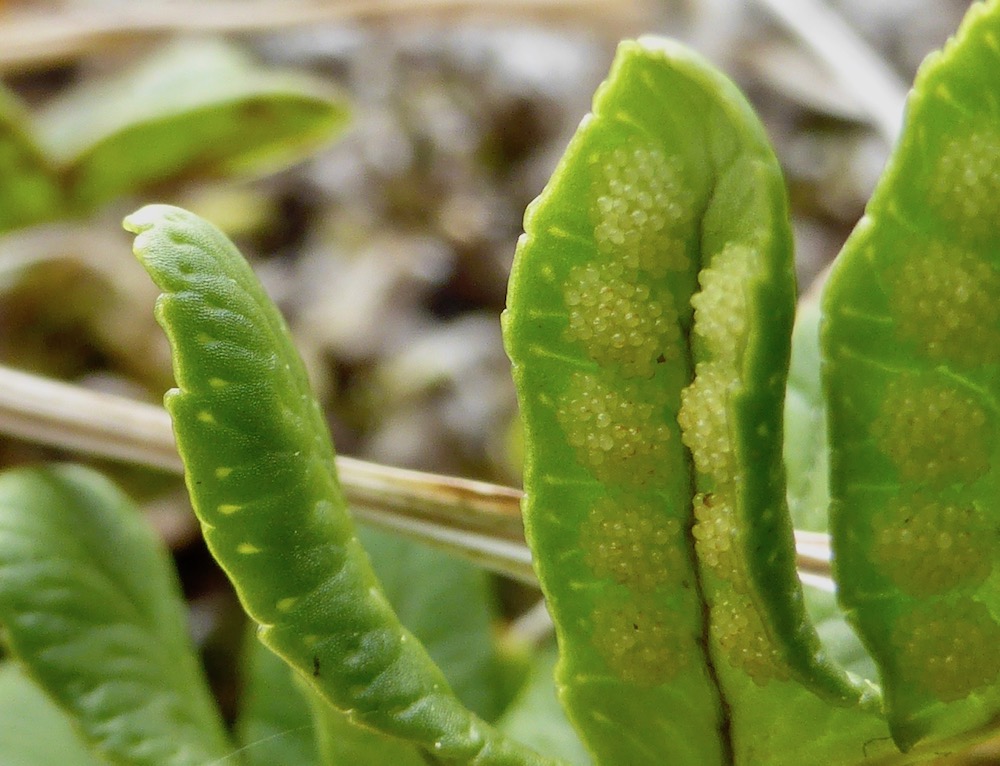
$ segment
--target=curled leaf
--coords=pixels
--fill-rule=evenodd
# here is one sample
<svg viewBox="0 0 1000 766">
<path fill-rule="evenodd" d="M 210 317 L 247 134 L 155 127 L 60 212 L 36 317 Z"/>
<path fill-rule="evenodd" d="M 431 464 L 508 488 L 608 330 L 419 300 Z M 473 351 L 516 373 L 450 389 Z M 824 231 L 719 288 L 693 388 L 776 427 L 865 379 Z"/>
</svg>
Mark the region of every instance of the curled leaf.
<svg viewBox="0 0 1000 766">
<path fill-rule="evenodd" d="M 600 764 L 852 762 L 858 742 L 885 734 L 873 688 L 854 682 L 825 658 L 804 611 L 786 502 L 782 450 L 782 413 L 795 292 L 785 194 L 777 161 L 751 108 L 730 82 L 695 54 L 673 43 L 651 38 L 621 44 L 609 75 L 544 193 L 528 210 L 512 276 L 504 329 L 526 429 L 525 525 L 559 638 L 561 657 L 557 670 L 564 705 Z"/>
<path fill-rule="evenodd" d="M 310 390 L 303 362 L 296 352 L 284 321 L 237 250 L 217 229 L 186 211 L 166 206 L 148 206 L 126 219 L 125 227 L 137 234 L 134 252 L 163 292 L 157 304 L 157 316 L 172 344 L 177 388 L 166 395 L 194 507 L 210 548 L 232 580 L 249 615 L 260 624 L 259 638 L 287 661 L 320 696 L 360 724 L 412 742 L 439 759 L 478 766 L 544 764 L 549 761 L 506 739 L 463 706 L 417 639 L 401 625 L 389 603 L 356 536 L 336 477 L 333 449 L 323 415 Z"/>
<path fill-rule="evenodd" d="M 832 527 L 841 600 L 879 667 L 893 735 L 902 749 L 979 729 L 996 720 L 1000 707 L 1000 591 L 997 578 L 1000 546 L 1000 406 L 1000 302 L 1000 231 L 997 227 L 1000 195 L 1000 105 L 996 75 L 1000 62 L 1000 2 L 975 3 L 954 39 L 923 63 L 911 94 L 902 138 L 861 220 L 839 257 L 824 296 L 823 346 L 831 444 Z"/>
</svg>

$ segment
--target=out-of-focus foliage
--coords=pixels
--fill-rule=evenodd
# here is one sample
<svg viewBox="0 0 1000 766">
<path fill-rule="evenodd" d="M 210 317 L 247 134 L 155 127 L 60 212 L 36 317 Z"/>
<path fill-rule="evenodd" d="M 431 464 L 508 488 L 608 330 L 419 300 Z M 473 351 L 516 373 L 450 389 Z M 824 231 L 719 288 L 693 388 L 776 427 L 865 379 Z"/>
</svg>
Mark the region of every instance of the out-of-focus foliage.
<svg viewBox="0 0 1000 766">
<path fill-rule="evenodd" d="M 5 473 L 0 481 L 0 618 L 5 644 L 26 671 L 71 718 L 77 731 L 98 759 L 130 764 L 208 763 L 229 753 L 229 744 L 189 638 L 175 574 L 163 546 L 129 500 L 100 475 L 73 465 L 44 469 L 23 469 Z"/>
<path fill-rule="evenodd" d="M 173 45 L 125 74 L 74 88 L 34 119 L 9 91 L 0 93 L 0 191 L 4 200 L 0 231 L 67 216 L 85 214 L 112 199 L 191 174 L 204 177 L 277 169 L 309 154 L 343 127 L 348 113 L 343 98 L 317 80 L 297 73 L 271 71 L 257 66 L 239 52 L 220 43 L 201 41 Z"/>
<path fill-rule="evenodd" d="M 15 662 L 0 662 L 0 717 L 5 723 L 0 729 L 0 751 L 7 766 L 39 766 L 43 764 L 60 764 L 64 766 L 101 766 L 100 762 L 86 748 L 80 739 L 69 716 L 54 704 Z"/>
<path fill-rule="evenodd" d="M 405 24 L 324 26 L 251 38 L 242 48 L 273 65 L 313 70 L 322 80 L 346 85 L 356 106 L 356 129 L 342 142 L 288 173 L 240 186 L 205 184 L 194 169 L 155 184 L 156 197 L 189 205 L 234 233 L 291 322 L 345 452 L 435 470 L 514 480 L 518 467 L 505 446 L 515 407 L 496 322 L 522 208 L 542 186 L 610 59 L 618 33 L 585 28 L 481 27 L 459 23 L 430 29 Z M 107 201 L 108 214 L 74 211 L 77 223 L 62 227 L 31 227 L 0 241 L 0 358 L 32 369 L 145 398 L 169 385 L 169 365 L 148 313 L 153 293 L 125 258 L 121 241 L 105 236 L 129 202 Z M 856 122 L 862 116 L 848 94 L 833 84 L 801 46 L 768 21 L 753 4 L 675 0 L 643 26 L 688 39 L 751 90 L 789 179 L 803 283 L 833 254 L 860 211 L 885 156 L 885 148 Z M 0 227 L 50 220 L 54 209 L 71 210 L 62 191 L 51 187 L 52 159 L 41 148 L 40 103 L 57 91 L 60 99 L 134 66 L 130 53 L 107 47 L 65 65 L 11 78 L 11 86 L 29 103 L 2 112 L 22 136 L 12 149 L 0 145 L 0 168 L 12 161 L 24 183 L 8 192 L 0 171 Z M 831 0 L 904 76 L 951 31 L 967 1 L 940 2 Z M 180 563 L 194 607 L 193 627 L 200 640 L 218 627 L 218 583 L 195 546 L 184 545 Z M 2 439 L 0 463 L 48 457 L 48 451 Z M 132 470 L 124 477 L 143 498 L 159 492 L 165 480 Z M 186 511 L 173 500 L 160 504 L 183 525 Z M 509 614 L 525 595 L 507 588 Z M 574 753 L 546 747 L 519 729 L 518 736 L 552 753 Z M 822 606 L 839 616 L 830 598 Z M 64 4 L 97 7 L 101 1 Z"/>
</svg>

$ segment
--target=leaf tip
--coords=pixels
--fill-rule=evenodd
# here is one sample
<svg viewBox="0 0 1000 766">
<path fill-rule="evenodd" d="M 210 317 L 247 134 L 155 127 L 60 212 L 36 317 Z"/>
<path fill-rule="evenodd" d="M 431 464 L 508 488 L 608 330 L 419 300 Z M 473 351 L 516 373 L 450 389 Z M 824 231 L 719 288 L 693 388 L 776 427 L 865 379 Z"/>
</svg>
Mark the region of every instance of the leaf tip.
<svg viewBox="0 0 1000 766">
<path fill-rule="evenodd" d="M 124 229 L 136 235 L 133 245 L 133 253 L 157 285 L 166 292 L 173 292 L 189 287 L 198 274 L 212 273 L 219 268 L 218 250 L 227 243 L 222 233 L 193 213 L 178 207 L 162 204 L 152 204 L 141 208 L 123 220 Z"/>
<path fill-rule="evenodd" d="M 181 209 L 173 206 L 161 204 L 151 204 L 145 206 L 125 217 L 122 224 L 124 229 L 131 233 L 139 235 L 154 227 L 158 222 L 168 217 L 174 217 L 178 213 L 184 213 Z"/>
</svg>

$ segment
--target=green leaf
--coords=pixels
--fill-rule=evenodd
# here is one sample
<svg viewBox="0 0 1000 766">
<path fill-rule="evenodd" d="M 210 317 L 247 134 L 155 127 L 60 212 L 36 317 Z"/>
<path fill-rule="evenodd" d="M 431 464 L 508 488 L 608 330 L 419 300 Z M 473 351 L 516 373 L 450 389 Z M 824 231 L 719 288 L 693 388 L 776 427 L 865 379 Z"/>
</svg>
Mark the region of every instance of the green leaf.
<svg viewBox="0 0 1000 766">
<path fill-rule="evenodd" d="M 852 763 L 864 742 L 886 737 L 874 689 L 854 682 L 825 658 L 805 613 L 796 573 L 782 461 L 782 412 L 795 293 L 789 228 L 781 173 L 758 120 L 733 85 L 701 59 L 676 44 L 650 39 L 621 44 L 613 68 L 545 191 L 529 209 L 512 276 L 504 329 L 526 428 L 526 529 L 563 651 L 557 671 L 563 702 L 599 764 Z M 866 752 L 875 756 L 892 745 L 878 740 Z"/>
<path fill-rule="evenodd" d="M 362 727 L 351 721 L 348 715 L 333 708 L 314 691 L 310 690 L 308 695 L 312 702 L 318 744 L 324 766 L 424 766 L 441 763 L 437 758 L 422 753 L 416 746 L 373 730 Z"/>
<path fill-rule="evenodd" d="M 828 476 L 829 465 L 827 445 L 826 415 L 821 382 L 819 340 L 820 307 L 816 301 L 799 301 L 792 337 L 791 354 L 785 406 L 784 459 L 787 470 L 788 498 L 789 511 L 796 529 L 824 532 L 828 530 L 828 515 L 829 499 Z"/>
<path fill-rule="evenodd" d="M 374 568 L 389 600 L 403 624 L 422 642 L 462 702 L 486 720 L 495 720 L 510 701 L 503 694 L 504 684 L 502 676 L 506 671 L 499 656 L 495 638 L 495 604 L 489 588 L 489 577 L 483 570 L 435 550 L 384 532 L 362 528 L 359 537 L 371 557 Z"/>
<path fill-rule="evenodd" d="M 248 635 L 243 655 L 243 677 L 240 712 L 235 731 L 240 747 L 241 763 L 245 766 L 274 766 L 278 764 L 293 764 L 297 766 L 317 766 L 321 763 L 316 743 L 312 711 L 306 692 L 293 679 L 294 672 L 285 661 L 257 640 L 256 635 Z"/>
<path fill-rule="evenodd" d="M 824 648 L 830 659 L 849 672 L 861 679 L 871 679 L 876 677 L 877 673 L 874 662 L 857 635 L 850 626 L 839 605 L 835 594 L 821 588 L 808 586 L 803 588 L 808 615 L 815 626 Z"/>
<path fill-rule="evenodd" d="M 568 721 L 559 703 L 553 678 L 557 654 L 554 647 L 547 647 L 538 652 L 526 683 L 518 696 L 504 714 L 498 725 L 507 734 L 534 747 L 540 751 L 553 754 L 579 766 L 590 764 L 591 760 L 579 737 Z"/>
<path fill-rule="evenodd" d="M 0 85 L 0 201 L 0 232 L 48 220 L 57 216 L 64 207 L 62 191 L 54 168 L 32 137 L 32 125 L 26 110 L 8 90 Z"/>
<path fill-rule="evenodd" d="M 468 564 L 423 546 L 380 531 L 361 529 L 359 535 L 388 598 L 403 624 L 423 643 L 432 659 L 439 665 L 458 697 L 475 712 L 488 720 L 495 718 L 507 701 L 501 697 L 501 667 L 492 635 L 495 616 L 485 573 Z M 321 747 L 327 764 L 350 766 L 380 766 L 384 764 L 426 766 L 427 762 L 413 746 L 353 724 L 345 715 L 320 702 L 314 708 Z"/>
<path fill-rule="evenodd" d="M 818 300 L 809 295 L 799 299 L 793 331 L 787 393 L 785 404 L 785 437 L 784 454 L 788 477 L 789 510 L 796 529 L 827 532 L 829 500 L 828 479 L 829 461 L 828 457 L 825 403 L 823 397 L 820 364 L 819 329 L 821 314 Z M 876 672 L 872 659 L 846 621 L 833 593 L 808 585 L 802 589 L 810 621 L 815 625 L 823 646 L 832 661 L 860 678 L 875 678 Z"/>
<path fill-rule="evenodd" d="M 305 156 L 340 132 L 348 116 L 343 98 L 318 81 L 296 73 L 265 70 L 253 65 L 243 54 L 221 43 L 204 40 L 172 45 L 123 77 L 75 89 L 40 117 L 42 142 L 63 167 L 72 203 L 81 211 L 88 211 L 119 195 L 184 175 L 212 176 L 251 171 L 261 173 L 276 170 Z"/>
<path fill-rule="evenodd" d="M 393 535 L 362 528 L 359 535 L 390 602 L 404 624 L 424 645 L 433 660 L 440 666 L 458 696 L 464 703 L 488 720 L 496 717 L 508 701 L 500 696 L 502 669 L 493 637 L 494 612 L 485 572 L 461 561 Z M 317 734 L 322 745 L 323 763 L 353 765 L 412 764 L 427 766 L 416 747 L 353 724 L 348 717 L 321 700 L 312 707 L 291 678 L 291 671 L 287 664 L 254 639 L 257 649 L 249 651 L 249 687 L 238 729 L 248 762 L 261 764 L 288 763 L 302 764 L 319 763 L 312 723 L 315 714 Z"/>
<path fill-rule="evenodd" d="M 169 555 L 130 501 L 101 476 L 80 467 L 62 466 L 48 469 L 15 469 L 0 476 L 0 620 L 9 649 L 46 691 L 71 717 L 96 754 L 117 764 L 203 766 L 231 752 L 187 632 L 186 615 Z"/>
<path fill-rule="evenodd" d="M 0 722 L 0 761 L 6 766 L 40 766 L 44 764 L 57 764 L 61 766 L 101 766 L 101 762 L 95 759 L 73 727 L 70 718 L 49 699 L 15 662 L 0 663 Z"/>
<path fill-rule="evenodd" d="M 824 296 L 825 321 L 823 339 L 832 457 L 833 531 L 841 600 L 879 666 L 893 735 L 904 750 L 925 738 L 929 742 L 990 725 L 1000 712 L 1000 567 L 1000 441 L 997 437 L 1000 391 L 1000 160 L 1000 3 L 974 4 L 955 38 L 922 65 L 909 100 L 903 135 L 863 217 L 840 255 Z"/>
<path fill-rule="evenodd" d="M 126 219 L 126 227 L 137 234 L 134 252 L 163 291 L 156 314 L 172 345 L 177 386 L 167 397 L 189 490 L 209 546 L 234 583 L 248 614 L 261 624 L 260 639 L 289 662 L 330 703 L 364 725 L 413 742 L 443 760 L 481 764 L 541 764 L 547 761 L 502 737 L 460 703 L 417 639 L 398 622 L 355 534 L 335 475 L 334 454 L 323 414 L 311 393 L 303 364 L 297 354 L 284 321 L 235 247 L 216 229 L 188 212 L 165 206 L 148 206 Z"/>
</svg>

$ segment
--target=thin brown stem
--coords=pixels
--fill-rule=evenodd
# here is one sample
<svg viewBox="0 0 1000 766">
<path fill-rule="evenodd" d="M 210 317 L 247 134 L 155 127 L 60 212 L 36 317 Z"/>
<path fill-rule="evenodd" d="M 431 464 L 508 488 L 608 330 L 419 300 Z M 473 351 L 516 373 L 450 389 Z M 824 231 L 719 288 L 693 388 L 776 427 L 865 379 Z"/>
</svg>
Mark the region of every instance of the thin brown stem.
<svg viewBox="0 0 1000 766">
<path fill-rule="evenodd" d="M 443 548 L 492 570 L 529 582 L 534 582 L 530 553 L 525 543 L 520 513 L 521 490 L 494 484 L 379 465 L 347 457 L 337 457 L 337 468 L 345 494 L 356 516 L 370 524 Z M 36 376 L 0 366 L 0 432 L 52 446 L 178 473 L 184 470 L 174 442 L 169 416 L 161 407 Z M 829 539 L 824 534 L 796 532 L 799 572 L 830 581 Z"/>
</svg>

